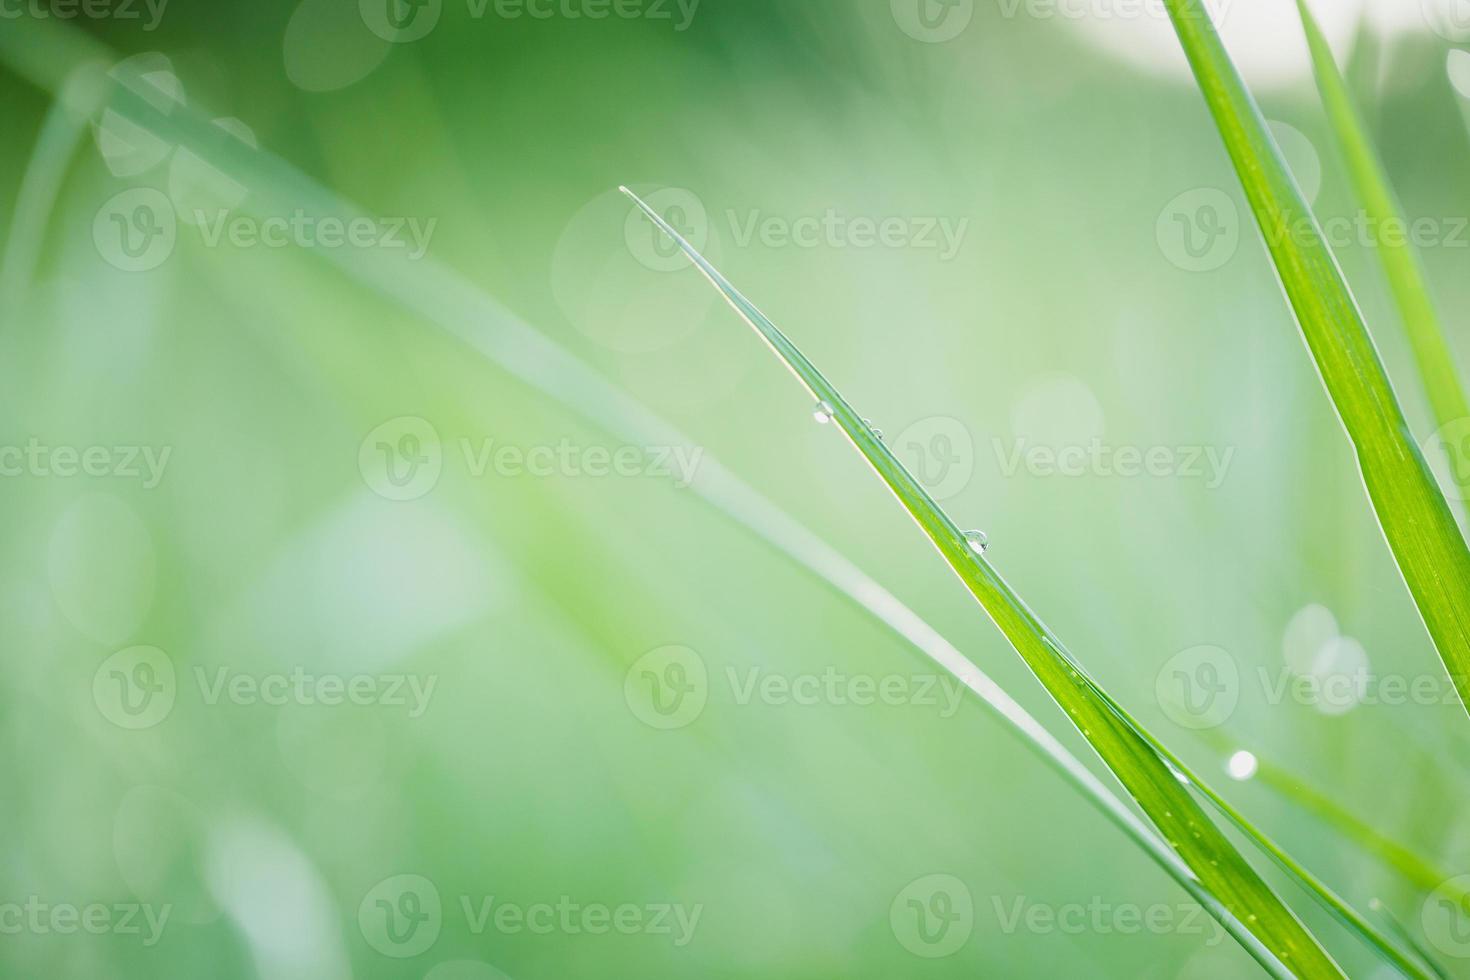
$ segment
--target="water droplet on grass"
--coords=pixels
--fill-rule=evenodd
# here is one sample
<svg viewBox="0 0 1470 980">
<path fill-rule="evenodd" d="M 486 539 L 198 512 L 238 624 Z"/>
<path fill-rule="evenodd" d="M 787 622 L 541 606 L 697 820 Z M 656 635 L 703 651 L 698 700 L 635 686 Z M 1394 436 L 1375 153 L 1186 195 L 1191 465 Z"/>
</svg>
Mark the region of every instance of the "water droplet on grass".
<svg viewBox="0 0 1470 980">
<path fill-rule="evenodd" d="M 973 530 L 965 533 L 964 537 L 971 550 L 977 554 L 985 554 L 988 550 L 989 546 L 988 537 L 983 531 L 977 530 Z"/>
</svg>

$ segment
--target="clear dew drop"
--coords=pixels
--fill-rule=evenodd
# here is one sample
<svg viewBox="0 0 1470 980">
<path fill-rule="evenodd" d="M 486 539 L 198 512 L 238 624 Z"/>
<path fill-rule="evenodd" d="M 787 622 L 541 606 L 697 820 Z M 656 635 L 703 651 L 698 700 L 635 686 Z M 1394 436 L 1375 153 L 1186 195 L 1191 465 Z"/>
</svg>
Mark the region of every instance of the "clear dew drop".
<svg viewBox="0 0 1470 980">
<path fill-rule="evenodd" d="M 835 411 L 830 403 L 823 401 L 818 401 L 813 410 L 813 416 L 816 421 L 821 424 L 827 424 L 833 421 L 835 415 Z"/>
<path fill-rule="evenodd" d="M 977 554 L 983 555 L 988 551 L 989 545 L 988 537 L 983 531 L 975 530 L 965 532 L 964 537 L 970 549 Z"/>
<path fill-rule="evenodd" d="M 881 441 L 884 437 L 883 431 L 869 419 L 865 418 L 862 421 L 865 427 L 872 433 L 874 437 Z"/>
</svg>

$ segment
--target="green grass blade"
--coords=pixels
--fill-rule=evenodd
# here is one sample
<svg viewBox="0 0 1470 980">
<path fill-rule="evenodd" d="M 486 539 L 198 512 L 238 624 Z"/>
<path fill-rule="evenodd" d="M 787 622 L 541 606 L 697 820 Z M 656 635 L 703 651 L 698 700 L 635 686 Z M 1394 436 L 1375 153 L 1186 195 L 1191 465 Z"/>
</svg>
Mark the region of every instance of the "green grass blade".
<svg viewBox="0 0 1470 980">
<path fill-rule="evenodd" d="M 1257 769 L 1254 778 L 1285 799 L 1312 814 L 1369 853 L 1374 855 L 1415 887 L 1427 893 L 1441 887 L 1453 876 L 1413 849 L 1388 836 L 1328 796 L 1277 764 L 1252 753 L 1256 758 Z M 1461 894 L 1456 897 L 1470 900 L 1470 894 Z"/>
<path fill-rule="evenodd" d="M 655 224 L 681 248 L 816 399 L 830 410 L 831 418 L 897 498 L 1034 673 L 1150 819 L 1204 884 L 1295 976 L 1342 976 L 1332 959 L 1210 819 L 1166 762 L 1101 699 L 1065 656 L 1058 641 L 996 571 L 835 388 L 789 339 L 652 209 L 625 189 Z"/>
<path fill-rule="evenodd" d="M 1439 429 L 1470 419 L 1470 405 L 1430 292 L 1422 258 L 1407 234 L 1379 233 L 1374 244 L 1407 331 L 1417 368 Z M 1322 31 L 1305 0 L 1298 0 L 1298 7 L 1311 54 L 1317 84 L 1335 137 L 1346 161 L 1351 180 L 1371 227 L 1407 230 L 1409 226 L 1366 125 Z M 1462 500 L 1470 498 L 1470 469 L 1452 458 L 1450 472 L 1459 485 Z M 1446 451 L 1457 452 L 1460 447 L 1446 444 Z"/>
<path fill-rule="evenodd" d="M 1447 502 L 1414 439 L 1358 307 L 1310 209 L 1268 131 L 1260 111 L 1238 75 L 1201 0 L 1166 0 L 1171 19 L 1245 190 L 1311 354 L 1355 450 L 1364 484 L 1389 546 L 1435 646 L 1464 703 L 1470 706 L 1470 552 Z"/>
<path fill-rule="evenodd" d="M 1371 909 L 1376 912 L 1384 919 L 1388 926 L 1404 943 L 1418 952 L 1425 962 L 1429 964 L 1438 980 L 1449 980 L 1448 972 L 1441 966 L 1435 960 L 1380 900 L 1374 899 L 1370 905 Z"/>
<path fill-rule="evenodd" d="M 1251 822 L 1136 720 L 1095 682 L 1068 654 L 1068 659 L 1089 682 L 1095 695 L 1106 703 L 1122 721 L 1142 738 L 1202 796 L 1263 853 L 1269 857 L 1326 910 L 1340 921 L 1372 950 L 1403 975 L 1421 980 L 1432 980 L 1432 975 L 1411 955 L 1394 942 L 1320 879 L 1293 858 L 1272 839 Z"/>
<path fill-rule="evenodd" d="M 709 506 L 826 585 L 964 683 L 984 707 L 1174 879 L 1274 976 L 1290 975 L 1239 919 L 1224 908 L 1166 843 L 1035 718 L 914 611 L 830 545 L 723 466 L 706 451 L 691 489 Z M 539 331 L 519 319 L 473 285 L 429 257 L 416 261 L 336 249 L 313 253 L 339 266 L 343 273 L 462 341 L 472 350 L 595 426 L 630 445 L 685 445 L 691 440 Z M 108 107 L 156 135 L 188 146 L 219 171 L 251 187 L 279 211 L 307 207 L 312 213 L 347 218 L 365 213 L 269 154 L 218 137 L 204 118 L 187 106 L 166 117 L 125 89 L 113 91 Z M 0 32 L 0 61 L 55 95 L 78 65 L 111 62 L 110 52 L 86 35 L 49 21 L 19 21 L 13 33 Z"/>
</svg>

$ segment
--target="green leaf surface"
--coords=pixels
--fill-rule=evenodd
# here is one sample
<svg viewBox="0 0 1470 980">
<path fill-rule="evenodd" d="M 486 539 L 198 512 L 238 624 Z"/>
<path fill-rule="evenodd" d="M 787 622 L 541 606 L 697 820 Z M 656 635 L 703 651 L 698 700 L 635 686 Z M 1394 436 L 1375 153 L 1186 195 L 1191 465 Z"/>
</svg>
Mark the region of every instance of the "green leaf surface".
<svg viewBox="0 0 1470 980">
<path fill-rule="evenodd" d="M 1317 222 L 1274 141 L 1257 106 L 1241 80 L 1200 0 L 1166 0 L 1171 19 L 1243 186 L 1309 350 L 1356 453 L 1365 487 L 1392 553 L 1441 658 L 1465 703 L 1470 697 L 1470 552 L 1447 502 L 1414 439 L 1360 311 Z"/>
<path fill-rule="evenodd" d="M 1364 121 L 1326 39 L 1305 0 L 1297 2 L 1311 54 L 1317 85 L 1333 132 L 1347 165 L 1353 186 L 1375 238 L 1371 244 L 1380 259 L 1406 329 L 1418 372 L 1434 415 L 1436 425 L 1442 432 L 1459 434 L 1461 426 L 1470 426 L 1470 407 L 1429 288 L 1422 259 L 1408 232 L 1411 226 L 1389 180 Z M 1470 469 L 1461 440 L 1453 439 L 1442 444 L 1451 455 L 1450 475 L 1460 488 L 1460 500 L 1470 499 Z"/>
<path fill-rule="evenodd" d="M 1308 977 L 1343 975 L 1329 955 L 1206 814 L 1174 769 L 1096 693 L 1090 680 L 1074 667 L 1061 644 L 940 507 L 837 390 L 789 339 L 649 206 L 625 189 L 655 224 L 679 246 L 802 383 L 913 518 L 1047 690 L 1182 859 L 1229 912 L 1242 921 L 1276 962 L 1257 957 L 1271 973 Z"/>
</svg>

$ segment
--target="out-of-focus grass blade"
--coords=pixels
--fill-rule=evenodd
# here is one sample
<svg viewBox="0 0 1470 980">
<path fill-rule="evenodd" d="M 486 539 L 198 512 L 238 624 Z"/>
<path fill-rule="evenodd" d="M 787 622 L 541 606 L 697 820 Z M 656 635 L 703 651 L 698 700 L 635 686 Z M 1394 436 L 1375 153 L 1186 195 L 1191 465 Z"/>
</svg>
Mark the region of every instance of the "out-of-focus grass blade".
<svg viewBox="0 0 1470 980">
<path fill-rule="evenodd" d="M 1290 975 L 1237 916 L 1225 908 L 1169 846 L 1034 717 L 915 612 L 830 545 L 705 453 L 691 489 L 716 511 L 806 571 L 959 679 L 980 699 L 980 703 L 1147 854 L 1275 976 Z M 315 251 L 356 281 L 433 323 L 512 375 L 628 445 L 686 445 L 691 440 L 549 338 L 523 322 L 471 284 L 428 257 L 412 262 L 397 254 L 369 256 L 350 248 Z M 225 139 L 195 111 L 185 106 L 166 116 L 122 87 L 114 91 L 107 106 L 155 135 L 187 146 L 222 173 L 246 185 L 278 211 L 308 206 L 315 215 L 360 216 L 362 210 L 268 154 Z M 13 32 L 0 32 L 0 61 L 54 94 L 80 64 L 109 64 L 112 56 L 101 44 L 70 28 L 31 19 L 16 23 Z"/>
<path fill-rule="evenodd" d="M 1337 802 L 1276 763 L 1252 753 L 1255 763 L 1254 779 L 1289 801 L 1315 816 L 1369 853 L 1376 856 L 1413 886 L 1427 893 L 1443 887 L 1461 900 L 1470 900 L 1470 893 L 1457 890 L 1450 883 L 1452 875 L 1415 850 L 1388 836 Z"/>
<path fill-rule="evenodd" d="M 817 400 L 819 413 L 831 418 L 906 509 L 1034 673 L 1167 840 L 1199 878 L 1290 972 L 1305 977 L 1343 975 L 1328 954 L 1204 812 L 1174 770 L 1095 693 L 1090 682 L 1075 670 L 1056 639 L 976 548 L 971 537 L 959 529 L 837 390 L 763 313 L 741 294 L 654 210 L 625 189 L 655 224 L 679 246 Z"/>
<path fill-rule="evenodd" d="M 1374 898 L 1369 907 L 1379 914 L 1387 924 L 1389 929 L 1396 935 L 1408 946 L 1416 950 L 1426 963 L 1430 964 L 1438 980 L 1449 980 L 1449 974 L 1434 959 L 1380 900 Z"/>
<path fill-rule="evenodd" d="M 1409 225 L 1369 133 L 1368 128 L 1336 63 L 1330 47 L 1305 0 L 1297 0 L 1321 97 L 1370 228 L 1379 229 L 1373 246 L 1381 260 L 1397 306 L 1405 324 L 1418 371 L 1439 428 L 1470 424 L 1470 407 L 1428 286 L 1421 255 L 1408 236 Z M 1452 454 L 1450 472 L 1460 489 L 1462 501 L 1470 496 L 1470 461 L 1458 455 L 1464 452 L 1457 439 L 1444 442 L 1445 452 Z"/>
<path fill-rule="evenodd" d="M 1358 307 L 1308 205 L 1290 173 L 1254 101 L 1238 75 L 1201 0 L 1165 0 L 1171 19 L 1248 197 L 1286 293 L 1321 376 L 1355 450 L 1365 486 L 1391 551 L 1436 647 L 1465 705 L 1470 703 L 1470 552 L 1447 502 L 1414 439 Z"/>
</svg>

